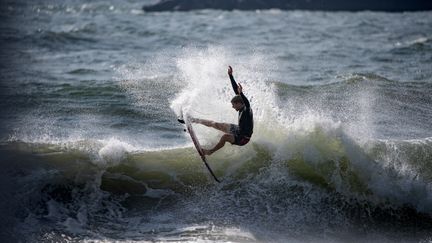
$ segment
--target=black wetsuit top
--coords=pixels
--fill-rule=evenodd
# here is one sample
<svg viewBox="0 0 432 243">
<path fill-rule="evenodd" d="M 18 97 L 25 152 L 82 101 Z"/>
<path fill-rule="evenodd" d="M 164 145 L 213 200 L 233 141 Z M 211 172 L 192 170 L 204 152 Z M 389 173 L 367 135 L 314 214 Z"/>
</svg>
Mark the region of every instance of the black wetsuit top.
<svg viewBox="0 0 432 243">
<path fill-rule="evenodd" d="M 236 95 L 240 95 L 243 100 L 244 106 L 240 111 L 239 109 L 239 135 L 242 136 L 250 138 L 253 132 L 253 113 L 248 100 L 244 95 L 243 92 L 239 94 L 238 90 L 238 86 L 232 75 L 229 75 L 231 82 L 233 88 Z"/>
</svg>

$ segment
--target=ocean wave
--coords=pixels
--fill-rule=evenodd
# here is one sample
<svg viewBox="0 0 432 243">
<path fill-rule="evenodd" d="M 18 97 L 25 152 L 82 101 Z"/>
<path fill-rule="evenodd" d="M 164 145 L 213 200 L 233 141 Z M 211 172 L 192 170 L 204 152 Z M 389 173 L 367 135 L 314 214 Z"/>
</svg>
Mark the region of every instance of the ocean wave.
<svg viewBox="0 0 432 243">
<path fill-rule="evenodd" d="M 362 222 L 373 228 L 387 225 L 394 229 L 403 226 L 406 233 L 409 227 L 421 232 L 432 226 L 432 190 L 430 186 L 432 179 L 430 159 L 432 155 L 432 138 L 394 141 L 379 140 L 360 145 L 351 139 L 339 128 L 320 127 L 318 123 L 314 129 L 289 135 L 275 135 L 272 130 L 256 135 L 253 141 L 241 149 L 228 146 L 208 158 L 210 165 L 223 183 L 218 184 L 213 181 L 194 148 L 190 146 L 144 150 L 115 139 L 105 140 L 84 140 L 45 144 L 14 141 L 1 144 L 2 166 L 13 165 L 2 171 L 2 179 L 14 185 L 7 189 L 15 191 L 10 201 L 22 209 L 18 215 L 20 219 L 44 220 L 44 226 L 56 224 L 69 232 L 85 235 L 94 230 L 94 225 L 105 221 L 110 222 L 110 231 L 120 229 L 125 222 L 131 222 L 130 213 L 138 209 L 140 216 L 164 225 L 164 210 L 168 209 L 187 221 L 189 217 L 201 221 L 211 218 L 212 222 L 225 222 L 254 225 L 258 222 L 278 220 L 284 223 L 268 222 L 272 227 L 272 232 L 289 232 L 294 237 L 308 230 L 329 229 L 330 225 L 320 223 L 327 222 L 344 227 Z M 129 228 L 130 232 L 142 232 L 142 228 Z M 295 228 L 294 222 L 305 226 Z M 198 211 L 191 211 L 190 206 Z"/>
<path fill-rule="evenodd" d="M 74 69 L 66 73 L 71 74 L 84 75 L 91 74 L 95 74 L 99 71 L 93 69 L 79 68 L 78 69 Z"/>
<path fill-rule="evenodd" d="M 412 55 L 416 53 L 419 53 L 432 50 L 432 38 L 423 36 L 419 37 L 412 40 L 406 41 L 396 42 L 391 50 L 392 55 L 393 54 L 400 55 Z"/>
<path fill-rule="evenodd" d="M 39 34 L 41 35 L 36 39 L 36 41 L 51 47 L 54 44 L 78 44 L 95 43 L 98 41 L 92 37 L 86 36 L 86 35 L 76 31 L 45 31 Z"/>
<path fill-rule="evenodd" d="M 382 141 L 372 142 L 363 148 L 338 131 L 330 131 L 318 127 L 312 131 L 305 134 L 297 134 L 294 138 L 278 138 L 279 141 L 274 144 L 255 142 L 241 151 L 229 147 L 208 159 L 216 174 L 224 180 L 224 184 L 228 189 L 230 184 L 257 176 L 261 171 L 276 167 L 287 172 L 289 176 L 302 183 L 309 183 L 315 187 L 336 192 L 349 198 L 366 199 L 373 203 L 386 203 L 396 206 L 408 205 L 422 212 L 432 213 L 432 191 L 430 185 L 432 178 L 430 159 L 432 155 L 432 143 L 430 139 L 407 141 Z M 54 167 L 78 162 L 84 167 L 105 171 L 101 178 L 100 189 L 117 194 L 145 195 L 149 188 L 165 190 L 181 193 L 188 191 L 190 186 L 211 185 L 212 181 L 194 149 L 190 147 L 150 151 L 141 151 L 128 144 L 115 140 L 104 142 L 87 140 L 59 145 L 12 142 L 3 145 L 3 151 L 48 163 Z M 81 173 L 82 167 L 74 173 Z"/>
</svg>

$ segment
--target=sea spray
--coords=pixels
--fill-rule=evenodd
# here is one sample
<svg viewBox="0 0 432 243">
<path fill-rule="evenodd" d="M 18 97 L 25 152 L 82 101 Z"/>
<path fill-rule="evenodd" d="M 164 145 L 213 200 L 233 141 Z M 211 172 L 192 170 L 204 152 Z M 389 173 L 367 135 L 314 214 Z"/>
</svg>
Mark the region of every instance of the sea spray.
<svg viewBox="0 0 432 243">
<path fill-rule="evenodd" d="M 103 165 L 108 166 L 113 166 L 117 165 L 123 161 L 126 157 L 126 153 L 129 151 L 133 151 L 134 147 L 124 142 L 122 142 L 116 139 L 111 138 L 107 141 L 103 143 L 106 144 L 99 150 L 98 155 L 100 156 L 100 160 Z"/>
<path fill-rule="evenodd" d="M 276 86 L 268 81 L 268 74 L 255 71 L 260 67 L 267 66 L 265 59 L 255 52 L 250 60 L 241 60 L 235 57 L 226 49 L 219 47 L 210 47 L 206 49 L 186 48 L 175 56 L 167 59 L 175 63 L 173 81 L 181 89 L 171 100 L 170 108 L 179 116 L 181 110 L 197 117 L 223 122 L 236 123 L 236 113 L 231 109 L 229 101 L 233 94 L 226 72 L 227 66 L 231 64 L 234 68 L 234 76 L 238 82 L 244 82 L 244 93 L 250 98 L 255 117 L 255 128 L 251 144 L 241 149 L 227 145 L 219 153 L 247 156 L 242 150 L 255 157 L 263 147 L 269 155 L 266 163 L 258 162 L 264 166 L 282 163 L 293 177 L 298 177 L 323 188 L 331 189 L 350 197 L 367 198 L 374 203 L 396 200 L 398 205 L 409 203 L 421 210 L 425 209 L 421 201 L 427 200 L 429 192 L 417 199 L 404 197 L 405 189 L 401 188 L 395 193 L 391 184 L 404 184 L 419 188 L 413 190 L 420 190 L 416 195 L 421 195 L 423 190 L 430 191 L 425 182 L 410 182 L 410 178 L 393 178 L 392 174 L 399 173 L 399 168 L 386 169 L 380 160 L 376 160 L 368 154 L 364 146 L 373 136 L 374 129 L 371 112 L 377 94 L 373 86 L 367 86 L 367 77 L 363 76 L 357 85 L 340 88 L 340 95 L 348 98 L 349 102 L 354 103 L 354 108 L 343 105 L 338 111 L 351 119 L 342 121 L 335 119 L 334 113 L 327 113 L 326 101 L 332 93 L 324 93 L 317 97 L 299 100 L 295 97 L 284 100 L 278 100 L 275 90 Z M 204 146 L 212 146 L 220 136 L 218 132 L 203 126 L 196 125 L 197 133 Z M 235 170 L 247 165 L 249 159 L 241 160 L 233 164 L 224 162 L 215 163 L 216 171 L 235 176 Z M 168 61 L 158 56 L 150 66 L 151 73 L 155 72 L 154 67 L 161 67 L 160 60 Z M 124 86 L 136 91 L 136 86 Z M 210 162 L 219 160 L 215 155 Z"/>
</svg>

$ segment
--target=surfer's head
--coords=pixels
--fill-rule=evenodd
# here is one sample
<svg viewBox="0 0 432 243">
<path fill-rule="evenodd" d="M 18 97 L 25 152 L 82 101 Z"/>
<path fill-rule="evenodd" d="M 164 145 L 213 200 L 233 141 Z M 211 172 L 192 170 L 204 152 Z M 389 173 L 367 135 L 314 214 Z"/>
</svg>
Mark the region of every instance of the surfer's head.
<svg viewBox="0 0 432 243">
<path fill-rule="evenodd" d="M 233 108 L 237 111 L 239 111 L 242 107 L 243 109 L 244 104 L 243 100 L 240 95 L 237 95 L 233 97 L 231 101 L 232 105 Z"/>
</svg>

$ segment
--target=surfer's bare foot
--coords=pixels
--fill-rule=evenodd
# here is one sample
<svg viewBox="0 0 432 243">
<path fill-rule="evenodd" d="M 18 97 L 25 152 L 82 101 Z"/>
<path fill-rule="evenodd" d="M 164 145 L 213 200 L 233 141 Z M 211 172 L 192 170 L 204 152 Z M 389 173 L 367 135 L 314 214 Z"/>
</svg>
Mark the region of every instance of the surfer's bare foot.
<svg viewBox="0 0 432 243">
<path fill-rule="evenodd" d="M 210 155 L 214 152 L 212 150 L 202 149 L 204 155 Z"/>
</svg>

